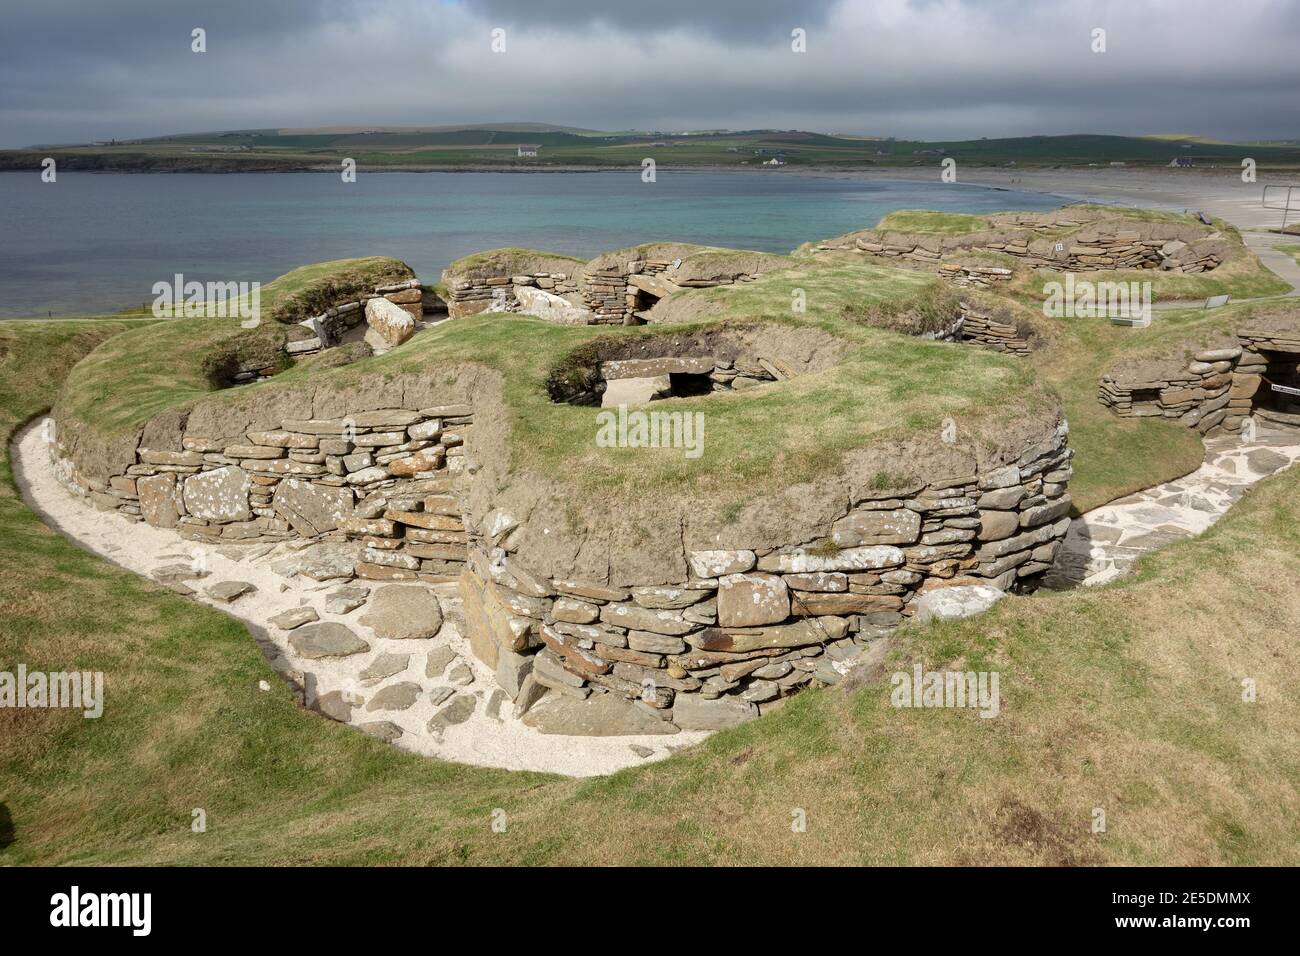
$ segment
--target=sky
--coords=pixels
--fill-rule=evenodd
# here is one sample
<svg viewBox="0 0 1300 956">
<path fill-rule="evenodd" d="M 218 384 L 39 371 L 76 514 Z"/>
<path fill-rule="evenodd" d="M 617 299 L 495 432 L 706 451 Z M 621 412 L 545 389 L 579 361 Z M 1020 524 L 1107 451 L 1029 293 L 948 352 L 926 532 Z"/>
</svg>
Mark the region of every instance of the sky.
<svg viewBox="0 0 1300 956">
<path fill-rule="evenodd" d="M 786 129 L 905 138 L 944 139 L 1074 133 L 1184 133 L 1236 140 L 1300 138 L 1300 0 L 645 0 L 103 0 L 0 0 L 0 148 L 228 129 L 534 122 L 607 130 Z M 192 51 L 192 30 L 206 31 L 206 53 Z M 1104 30 L 1105 52 L 1095 52 L 1097 30 Z M 804 51 L 796 53 L 795 31 L 802 31 Z"/>
</svg>

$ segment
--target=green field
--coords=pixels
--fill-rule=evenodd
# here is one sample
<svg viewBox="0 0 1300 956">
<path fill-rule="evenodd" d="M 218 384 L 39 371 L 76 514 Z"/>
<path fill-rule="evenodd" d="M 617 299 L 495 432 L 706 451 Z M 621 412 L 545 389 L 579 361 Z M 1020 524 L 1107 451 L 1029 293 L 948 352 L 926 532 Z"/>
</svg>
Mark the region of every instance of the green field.
<svg viewBox="0 0 1300 956">
<path fill-rule="evenodd" d="M 39 169 L 43 156 L 56 156 L 61 168 L 136 171 L 163 170 L 249 171 L 336 168 L 346 156 L 364 167 L 545 169 L 551 167 L 638 167 L 647 156 L 662 165 L 754 168 L 775 158 L 789 167 L 850 168 L 936 166 L 946 157 L 975 166 L 1080 166 L 1118 164 L 1166 167 L 1174 157 L 1188 158 L 1198 165 L 1237 165 L 1244 156 L 1254 158 L 1263 169 L 1300 168 L 1300 146 L 1217 143 L 1196 138 L 1140 137 L 1096 135 L 1040 136 L 936 142 L 834 136 L 811 132 L 771 130 L 687 133 L 646 133 L 578 131 L 537 124 L 512 124 L 505 128 L 478 127 L 428 130 L 319 131 L 252 130 L 172 136 L 116 143 L 0 151 L 0 169 Z M 519 158 L 516 150 L 521 143 L 540 146 L 537 158 Z"/>
</svg>

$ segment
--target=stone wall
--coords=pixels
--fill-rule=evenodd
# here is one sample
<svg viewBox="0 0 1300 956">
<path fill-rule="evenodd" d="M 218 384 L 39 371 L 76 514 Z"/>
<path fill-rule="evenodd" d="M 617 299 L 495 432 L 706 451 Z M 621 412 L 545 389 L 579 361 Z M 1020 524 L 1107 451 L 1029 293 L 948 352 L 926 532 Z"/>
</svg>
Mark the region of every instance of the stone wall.
<svg viewBox="0 0 1300 956">
<path fill-rule="evenodd" d="M 663 243 L 606 253 L 567 272 L 518 272 L 496 271 L 520 264 L 522 257 L 503 249 L 499 259 L 476 257 L 471 265 L 463 268 L 455 263 L 444 272 L 450 318 L 455 318 L 489 310 L 532 314 L 567 322 L 578 322 L 578 318 L 550 307 L 541 313 L 519 295 L 520 288 L 536 288 L 569 301 L 582 311 L 582 324 L 631 325 L 645 321 L 644 313 L 660 299 L 686 288 L 704 287 L 750 281 L 783 259 L 768 254 L 735 252 L 681 244 Z M 533 259 L 545 259 L 546 255 L 538 252 Z"/>
<path fill-rule="evenodd" d="M 1112 371 L 1102 376 L 1098 393 L 1099 401 L 1122 417 L 1159 417 L 1176 420 L 1205 434 L 1228 417 L 1234 375 L 1233 371 L 1243 351 L 1236 347 L 1196 351 L 1186 363 L 1153 363 L 1122 371 Z"/>
<path fill-rule="evenodd" d="M 1175 420 L 1204 434 L 1220 428 L 1231 433 L 1240 430 L 1245 419 L 1255 413 L 1260 391 L 1268 387 L 1264 379 L 1271 356 L 1293 356 L 1300 365 L 1300 319 L 1284 314 L 1247 323 L 1234 334 L 1236 343 L 1193 351 L 1190 356 L 1138 363 L 1113 370 L 1102 376 L 1099 384 L 1098 401 L 1123 417 L 1161 417 Z M 1285 424 L 1300 424 L 1300 407 L 1294 412 L 1266 409 L 1258 412 L 1263 417 Z"/>
<path fill-rule="evenodd" d="M 464 470 L 465 444 L 474 424 L 470 405 L 456 404 L 413 410 L 397 408 L 374 410 L 330 420 L 283 419 L 276 428 L 246 431 L 238 442 L 211 438 L 187 428 L 178 446 L 136 448 L 136 462 L 106 482 L 83 475 L 56 442 L 52 447 L 57 473 L 64 485 L 88 497 L 95 506 L 158 527 L 175 528 L 185 537 L 217 543 L 279 542 L 294 539 L 332 540 L 347 545 L 334 552 L 332 578 L 355 576 L 378 580 L 454 581 L 465 565 L 467 539 L 453 489 Z"/>
<path fill-rule="evenodd" d="M 449 318 L 457 318 L 485 311 L 515 311 L 519 306 L 518 288 L 536 288 L 560 296 L 575 296 L 580 292 L 582 284 L 581 276 L 560 272 L 537 272 L 539 273 L 492 276 L 477 276 L 450 279 L 447 283 L 447 301 Z"/>
<path fill-rule="evenodd" d="M 1069 525 L 1067 483 L 1072 475 L 1065 422 L 1059 422 L 1051 436 L 1026 448 L 1019 458 L 992 470 L 867 492 L 818 539 L 776 548 L 721 547 L 682 552 L 690 576 L 676 583 L 641 586 L 549 577 L 531 570 L 544 562 L 518 549 L 522 523 L 506 509 L 490 508 L 480 518 L 468 517 L 469 565 L 460 583 L 474 652 L 497 673 L 498 683 L 520 708 L 527 709 L 543 692 L 584 700 L 608 695 L 684 729 L 714 729 L 750 719 L 805 685 L 837 683 L 874 641 L 925 608 L 930 593 L 955 587 L 990 586 L 980 594 L 1032 583 L 1049 568 Z"/>
<path fill-rule="evenodd" d="M 1101 219 L 1059 236 L 1044 235 L 1052 226 L 997 228 L 959 235 L 920 234 L 886 230 L 867 230 L 817 244 L 813 251 L 856 250 L 878 258 L 922 264 L 957 282 L 970 284 L 969 265 L 953 259 L 969 252 L 990 252 L 1009 256 L 1029 267 L 1078 272 L 1126 269 L 1156 269 L 1182 274 L 1193 274 L 1215 270 L 1232 255 L 1232 244 L 1210 227 L 1170 223 L 1135 223 L 1131 220 Z M 996 276 L 980 276 L 981 280 L 998 281 Z"/>
<path fill-rule="evenodd" d="M 960 287 L 991 288 L 999 284 L 1009 282 L 1014 276 L 1013 270 L 1005 268 L 980 265 L 962 264 L 958 262 L 945 262 L 939 266 L 939 275 Z"/>
</svg>

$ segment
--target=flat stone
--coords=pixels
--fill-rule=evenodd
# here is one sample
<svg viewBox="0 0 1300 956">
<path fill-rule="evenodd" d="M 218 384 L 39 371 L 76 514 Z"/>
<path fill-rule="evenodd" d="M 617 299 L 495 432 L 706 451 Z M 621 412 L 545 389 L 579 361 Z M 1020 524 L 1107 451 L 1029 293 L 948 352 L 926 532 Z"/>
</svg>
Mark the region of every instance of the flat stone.
<svg viewBox="0 0 1300 956">
<path fill-rule="evenodd" d="M 609 625 L 673 636 L 681 636 L 694 630 L 699 626 L 681 618 L 677 612 L 666 610 L 657 610 L 625 605 L 605 605 L 601 610 L 601 621 Z"/>
<path fill-rule="evenodd" d="M 289 638 L 290 645 L 298 656 L 308 659 L 317 659 L 329 657 L 342 657 L 364 652 L 370 650 L 370 645 L 358 637 L 348 628 L 341 624 L 330 622 L 324 622 L 299 627 L 292 632 Z"/>
<path fill-rule="evenodd" d="M 878 570 L 902 565 L 905 561 L 905 556 L 899 548 L 891 545 L 854 547 L 820 553 L 801 548 L 765 556 L 759 562 L 759 570 L 786 573 L 804 573 L 826 571 L 855 571 Z"/>
<path fill-rule="evenodd" d="M 463 723 L 473 715 L 476 705 L 476 700 L 471 694 L 456 694 L 449 703 L 429 720 L 428 731 L 439 736 L 448 727 Z"/>
<path fill-rule="evenodd" d="M 987 510 L 980 512 L 980 521 L 979 540 L 984 541 L 992 541 L 1005 539 L 1020 531 L 1020 513 L 1012 511 L 997 511 Z"/>
<path fill-rule="evenodd" d="M 715 369 L 715 360 L 711 357 L 661 357 L 657 358 L 615 360 L 602 363 L 601 370 L 602 377 L 608 381 L 667 376 L 671 374 L 683 374 L 706 375 Z"/>
<path fill-rule="evenodd" d="M 909 544 L 916 542 L 920 534 L 921 518 L 917 512 L 907 509 L 856 511 L 837 521 L 832 525 L 831 539 L 838 545 L 846 548 L 864 545 Z"/>
<path fill-rule="evenodd" d="M 472 669 L 463 661 L 453 665 L 446 678 L 452 683 L 461 686 L 467 686 L 475 681 Z"/>
<path fill-rule="evenodd" d="M 226 603 L 232 602 L 245 595 L 257 591 L 256 587 L 249 582 L 237 581 L 226 581 L 217 583 L 205 589 L 205 593 L 209 598 Z"/>
<path fill-rule="evenodd" d="M 1258 475 L 1270 475 L 1289 464 L 1291 460 L 1285 456 L 1266 448 L 1258 448 L 1246 454 L 1246 462 L 1249 468 Z"/>
<path fill-rule="evenodd" d="M 742 573 L 750 570 L 755 566 L 756 560 L 755 552 L 748 550 L 703 550 L 690 552 L 689 561 L 692 572 L 697 578 L 710 579 L 726 575 Z"/>
<path fill-rule="evenodd" d="M 365 603 L 366 594 L 341 594 L 337 592 L 333 592 L 326 597 L 325 610 L 329 613 L 341 615 L 346 615 Z"/>
<path fill-rule="evenodd" d="M 446 686 L 434 687 L 429 693 L 430 703 L 436 707 L 440 705 L 456 693 L 454 688 Z"/>
<path fill-rule="evenodd" d="M 391 710 L 405 710 L 414 705 L 422 689 L 418 683 L 406 681 L 387 685 L 376 692 L 365 707 L 366 711 Z"/>
<path fill-rule="evenodd" d="M 401 737 L 404 732 L 401 727 L 389 721 L 373 721 L 356 725 L 361 732 L 390 744 Z"/>
<path fill-rule="evenodd" d="M 177 563 L 156 568 L 151 572 L 151 576 L 160 583 L 171 584 L 188 580 L 200 579 L 208 576 L 210 572 L 196 568 L 193 564 L 183 563 Z"/>
<path fill-rule="evenodd" d="M 429 678 L 438 678 L 444 673 L 448 665 L 457 658 L 456 652 L 449 647 L 443 646 L 432 650 L 427 654 L 425 674 Z"/>
<path fill-rule="evenodd" d="M 137 491 L 142 518 L 152 527 L 171 528 L 177 525 L 179 517 L 175 496 L 177 481 L 175 473 L 164 473 L 157 475 L 140 477 L 136 482 Z"/>
<path fill-rule="evenodd" d="M 287 478 L 279 482 L 272 500 L 272 509 L 287 521 L 297 534 L 307 537 L 314 537 L 336 529 L 341 522 L 352 516 L 354 499 L 351 489 L 325 486 L 294 478 Z"/>
<path fill-rule="evenodd" d="M 517 699 L 525 681 L 531 673 L 534 663 L 533 655 L 521 655 L 501 647 L 495 671 L 495 678 L 498 685 L 511 700 Z"/>
<path fill-rule="evenodd" d="M 671 379 L 666 375 L 644 378 L 623 378 L 607 382 L 607 387 L 602 396 L 602 407 L 616 407 L 622 405 L 640 405 L 671 394 Z"/>
<path fill-rule="evenodd" d="M 743 700 L 755 703 L 762 703 L 774 700 L 780 696 L 780 686 L 773 681 L 760 679 L 752 681 L 740 696 Z"/>
<path fill-rule="evenodd" d="M 724 696 L 709 700 L 697 694 L 680 694 L 674 699 L 673 722 L 683 730 L 713 731 L 726 729 L 757 718 L 760 714 L 756 704 L 738 698 Z"/>
<path fill-rule="evenodd" d="M 290 630 L 319 620 L 319 615 L 313 607 L 305 606 L 306 607 L 293 608 L 279 613 L 269 618 L 269 623 L 284 630 Z"/>
<path fill-rule="evenodd" d="M 767 574 L 735 574 L 720 578 L 717 602 L 719 625 L 726 627 L 745 627 L 779 623 L 790 617 L 790 600 L 788 588 L 784 580 L 778 576 Z"/>
<path fill-rule="evenodd" d="M 816 572 L 812 573 L 785 575 L 785 581 L 789 588 L 801 591 L 834 592 L 844 592 L 848 590 L 848 578 L 846 574 L 839 572 Z"/>
<path fill-rule="evenodd" d="M 385 585 L 378 588 L 370 598 L 366 611 L 358 619 L 359 624 L 372 628 L 377 638 L 390 639 L 425 639 L 434 637 L 442 627 L 443 615 L 436 595 L 427 587 L 416 585 Z"/>
<path fill-rule="evenodd" d="M 530 709 L 521 720 L 524 724 L 544 734 L 601 737 L 635 735 L 671 735 L 680 732 L 674 724 L 648 713 L 641 708 L 612 694 L 596 694 L 584 700 L 554 694 Z"/>
<path fill-rule="evenodd" d="M 708 628 L 696 634 L 689 635 L 686 640 L 695 650 L 737 653 L 764 649 L 801 647 L 822 644 L 843 638 L 847 633 L 848 622 L 842 618 L 830 616 L 800 620 L 792 623 L 750 628 Z"/>
<path fill-rule="evenodd" d="M 654 609 L 681 609 L 700 602 L 712 593 L 708 590 L 660 586 L 638 587 L 632 589 L 632 597 L 635 603 L 643 607 Z"/>
<path fill-rule="evenodd" d="M 185 507 L 190 515 L 210 521 L 220 523 L 249 520 L 252 516 L 248 499 L 252 484 L 250 475 L 239 466 L 228 466 L 191 476 L 185 480 L 182 494 Z"/>
<path fill-rule="evenodd" d="M 318 697 L 311 709 L 328 717 L 333 720 L 346 723 L 350 721 L 352 711 L 356 705 L 351 697 L 340 691 L 331 691 Z"/>
<path fill-rule="evenodd" d="M 370 330 L 366 336 L 367 343 L 372 345 L 376 352 L 381 352 L 401 344 L 414 335 L 415 325 L 413 317 L 399 306 L 381 297 L 369 299 L 365 308 L 366 322 Z"/>
<path fill-rule="evenodd" d="M 988 585 L 958 585 L 933 590 L 921 595 L 914 603 L 914 620 L 921 622 L 933 620 L 951 620 L 970 617 L 988 610 L 1005 596 L 1005 592 Z"/>
<path fill-rule="evenodd" d="M 560 622 L 584 625 L 596 621 L 599 617 L 599 607 L 595 605 L 572 598 L 566 597 L 560 597 L 554 601 L 551 612 L 555 620 Z"/>
<path fill-rule="evenodd" d="M 361 681 L 382 680 L 404 671 L 409 666 L 410 654 L 381 653 L 358 675 Z"/>
</svg>

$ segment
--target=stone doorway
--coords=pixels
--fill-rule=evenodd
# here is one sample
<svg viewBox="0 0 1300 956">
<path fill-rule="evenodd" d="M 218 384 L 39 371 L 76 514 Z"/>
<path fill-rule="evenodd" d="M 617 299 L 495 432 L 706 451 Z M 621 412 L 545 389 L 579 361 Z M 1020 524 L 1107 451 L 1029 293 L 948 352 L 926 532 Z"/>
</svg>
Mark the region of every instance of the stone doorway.
<svg viewBox="0 0 1300 956">
<path fill-rule="evenodd" d="M 1262 380 L 1253 398 L 1252 414 L 1261 419 L 1288 425 L 1300 425 L 1300 353 L 1268 350 L 1260 350 L 1266 363 L 1261 374 Z"/>
</svg>

